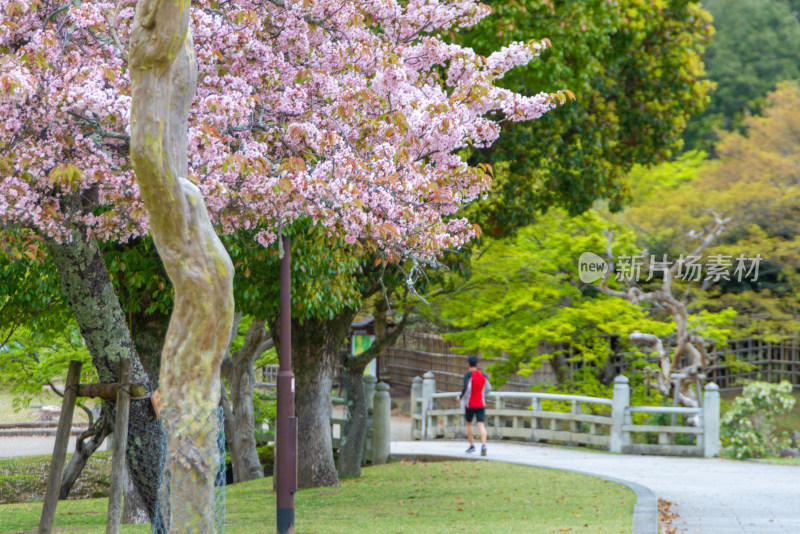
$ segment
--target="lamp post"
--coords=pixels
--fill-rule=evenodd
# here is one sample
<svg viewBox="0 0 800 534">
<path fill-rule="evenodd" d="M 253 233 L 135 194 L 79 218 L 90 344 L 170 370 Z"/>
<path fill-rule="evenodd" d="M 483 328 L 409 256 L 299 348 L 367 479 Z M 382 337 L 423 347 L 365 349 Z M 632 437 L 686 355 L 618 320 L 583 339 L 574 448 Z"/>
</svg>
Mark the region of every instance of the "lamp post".
<svg viewBox="0 0 800 534">
<path fill-rule="evenodd" d="M 289 235 L 282 235 L 283 256 L 280 263 L 280 332 L 279 371 L 277 381 L 276 464 L 277 488 L 277 534 L 294 534 L 295 509 L 294 504 L 294 494 L 297 489 L 297 421 L 294 404 L 295 388 L 295 379 L 291 367 L 291 244 Z"/>
</svg>

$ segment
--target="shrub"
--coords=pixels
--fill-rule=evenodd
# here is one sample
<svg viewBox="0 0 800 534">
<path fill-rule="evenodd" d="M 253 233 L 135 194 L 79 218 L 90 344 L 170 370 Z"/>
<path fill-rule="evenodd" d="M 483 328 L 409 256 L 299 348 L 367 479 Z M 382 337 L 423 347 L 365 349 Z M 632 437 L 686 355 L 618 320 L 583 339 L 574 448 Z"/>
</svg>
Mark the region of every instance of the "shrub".
<svg viewBox="0 0 800 534">
<path fill-rule="evenodd" d="M 730 410 L 721 418 L 721 439 L 724 447 L 723 455 L 730 458 L 743 459 L 777 456 L 782 448 L 788 446 L 789 439 L 785 432 L 777 436 L 775 424 L 775 418 L 790 411 L 795 404 L 791 384 L 785 380 L 778 384 L 771 384 L 764 382 L 753 382 L 745 387 L 741 396 L 736 398 Z"/>
</svg>

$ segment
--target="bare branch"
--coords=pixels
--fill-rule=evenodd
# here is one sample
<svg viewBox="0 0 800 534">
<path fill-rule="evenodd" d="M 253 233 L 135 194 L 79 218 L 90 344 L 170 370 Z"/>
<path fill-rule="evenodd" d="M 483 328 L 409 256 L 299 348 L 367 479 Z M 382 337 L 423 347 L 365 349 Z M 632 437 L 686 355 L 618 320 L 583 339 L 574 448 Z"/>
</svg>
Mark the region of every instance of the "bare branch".
<svg viewBox="0 0 800 534">
<path fill-rule="evenodd" d="M 607 230 L 605 234 L 607 238 L 608 269 L 603 278 L 599 290 L 608 295 L 624 299 L 633 304 L 648 301 L 660 305 L 670 313 L 676 325 L 676 345 L 671 355 L 666 351 L 661 340 L 653 334 L 634 332 L 629 337 L 630 342 L 648 343 L 657 355 L 659 362 L 659 369 L 646 371 L 646 383 L 657 390 L 663 395 L 674 395 L 682 405 L 695 407 L 699 405 L 699 391 L 693 391 L 692 386 L 709 363 L 703 339 L 698 336 L 688 337 L 688 315 L 686 304 L 672 295 L 672 282 L 676 274 L 686 260 L 684 256 L 662 272 L 664 276 L 660 288 L 647 291 L 630 284 L 624 291 L 608 288 L 608 282 L 614 269 L 613 244 L 613 231 Z M 707 210 L 714 217 L 714 225 L 700 238 L 700 243 L 688 257 L 698 257 L 720 235 L 725 227 L 733 219 L 721 217 L 713 211 Z M 689 364 L 681 368 L 685 353 L 691 358 Z M 693 231 L 689 237 L 697 237 Z"/>
</svg>

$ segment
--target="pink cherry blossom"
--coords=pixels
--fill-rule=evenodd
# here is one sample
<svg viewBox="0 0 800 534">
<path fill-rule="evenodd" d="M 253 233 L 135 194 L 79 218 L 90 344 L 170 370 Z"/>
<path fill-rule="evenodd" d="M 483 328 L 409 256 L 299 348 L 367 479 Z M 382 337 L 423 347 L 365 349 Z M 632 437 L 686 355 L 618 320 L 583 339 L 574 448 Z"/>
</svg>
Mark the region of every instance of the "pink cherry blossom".
<svg viewBox="0 0 800 534">
<path fill-rule="evenodd" d="M 215 0 L 193 1 L 192 26 L 199 71 L 198 87 L 190 118 L 189 179 L 198 185 L 221 232 L 261 227 L 256 240 L 266 246 L 273 242 L 280 227 L 299 217 L 310 217 L 347 241 L 373 244 L 393 261 L 410 255 L 430 259 L 446 249 L 459 247 L 475 235 L 475 226 L 457 216 L 458 209 L 487 193 L 492 185 L 489 171 L 467 165 L 463 148 L 490 146 L 500 134 L 500 122 L 534 120 L 557 105 L 553 94 L 521 95 L 494 85 L 506 72 L 531 62 L 548 42 L 514 43 L 484 58 L 472 50 L 442 41 L 439 35 L 469 27 L 488 14 L 487 6 L 469 0 L 320 0 L 315 2 L 246 0 L 222 3 Z M 101 239 L 126 240 L 147 232 L 147 218 L 128 159 L 130 93 L 125 50 L 136 0 L 85 0 L 77 5 L 46 0 L 0 0 L 0 221 L 6 227 L 22 227 L 52 239 L 63 239 L 67 221 L 82 221 Z M 96 209 L 70 212 L 63 197 L 78 194 Z"/>
</svg>

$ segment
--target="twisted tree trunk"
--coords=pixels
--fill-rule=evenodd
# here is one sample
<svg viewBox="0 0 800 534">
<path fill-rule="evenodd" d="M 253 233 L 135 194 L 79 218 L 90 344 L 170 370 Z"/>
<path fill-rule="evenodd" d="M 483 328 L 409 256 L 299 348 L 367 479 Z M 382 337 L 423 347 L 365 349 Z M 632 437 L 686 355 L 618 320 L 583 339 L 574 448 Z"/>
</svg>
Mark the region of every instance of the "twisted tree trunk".
<svg viewBox="0 0 800 534">
<path fill-rule="evenodd" d="M 101 413 L 97 420 L 91 423 L 89 428 L 80 434 L 76 440 L 75 452 L 73 453 L 64 469 L 59 495 L 60 500 L 67 499 L 71 490 L 91 455 L 97 450 L 104 440 L 111 433 L 111 426 L 108 416 L 109 409 L 104 405 Z"/>
<path fill-rule="evenodd" d="M 131 119 L 131 159 L 139 184 L 143 201 L 149 212 L 151 234 L 175 290 L 174 308 L 162 353 L 160 379 L 166 447 L 165 471 L 169 474 L 162 489 L 163 498 L 169 500 L 169 531 L 213 532 L 215 528 L 215 478 L 221 460 L 217 444 L 218 408 L 220 395 L 220 366 L 226 352 L 233 315 L 233 264 L 213 228 L 200 190 L 188 181 L 187 137 L 189 108 L 196 88 L 197 70 L 190 25 L 190 2 L 168 2 L 161 0 L 143 0 L 137 3 L 129 47 L 129 60 L 132 98 Z"/>
<path fill-rule="evenodd" d="M 608 286 L 609 279 L 614 269 L 614 259 L 612 251 L 613 231 L 606 232 L 608 266 L 599 289 L 607 295 L 624 299 L 633 304 L 644 302 L 654 302 L 668 311 L 676 325 L 676 344 L 672 354 L 665 349 L 662 342 L 656 335 L 636 331 L 629 336 L 629 340 L 636 343 L 645 343 L 650 345 L 658 358 L 658 365 L 656 369 L 646 369 L 646 383 L 663 395 L 673 397 L 682 405 L 688 407 L 700 407 L 702 393 L 700 385 L 700 377 L 705 371 L 709 364 L 704 341 L 701 337 L 688 333 L 688 311 L 685 303 L 673 295 L 672 282 L 686 262 L 683 256 L 668 268 L 662 271 L 663 277 L 660 289 L 645 291 L 634 285 L 627 287 L 623 290 L 615 290 Z M 706 234 L 700 237 L 700 242 L 695 250 L 685 258 L 698 257 L 719 236 L 731 219 L 724 219 L 712 212 L 714 224 Z M 688 364 L 684 365 L 684 360 L 688 360 Z"/>
</svg>

